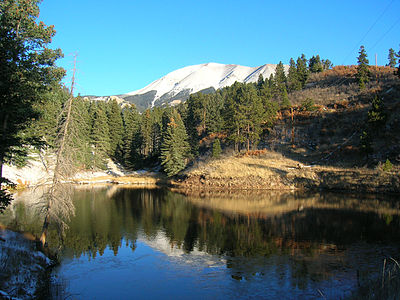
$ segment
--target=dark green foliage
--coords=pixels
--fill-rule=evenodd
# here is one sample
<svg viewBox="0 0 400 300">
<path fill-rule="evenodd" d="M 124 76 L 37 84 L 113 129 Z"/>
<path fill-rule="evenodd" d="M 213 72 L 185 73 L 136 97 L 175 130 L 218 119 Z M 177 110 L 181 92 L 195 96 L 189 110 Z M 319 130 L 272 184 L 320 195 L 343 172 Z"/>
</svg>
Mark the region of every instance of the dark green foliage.
<svg viewBox="0 0 400 300">
<path fill-rule="evenodd" d="M 34 104 L 33 106 L 38 113 L 38 117 L 30 124 L 24 132 L 25 136 L 29 136 L 33 139 L 39 139 L 35 146 L 37 149 L 48 148 L 54 148 L 57 136 L 58 121 L 62 110 L 63 104 L 67 101 L 69 94 L 67 90 L 63 89 L 58 85 L 56 85 L 48 92 L 44 93 L 41 101 Z"/>
<path fill-rule="evenodd" d="M 131 168 L 138 164 L 140 157 L 138 150 L 139 148 L 139 143 L 138 136 L 139 138 L 140 120 L 140 116 L 134 105 L 131 105 L 123 110 L 124 133 L 123 144 L 123 156 L 122 161 L 125 166 Z"/>
<path fill-rule="evenodd" d="M 123 156 L 122 152 L 123 150 L 123 145 L 124 129 L 122 115 L 122 111 L 120 106 L 116 100 L 112 100 L 112 101 L 108 103 L 108 111 L 107 115 L 108 119 L 108 123 L 110 138 L 110 154 L 112 158 L 116 160 L 121 161 Z"/>
<path fill-rule="evenodd" d="M 326 70 L 327 70 L 331 69 L 333 65 L 331 61 L 328 59 L 322 59 L 322 64 L 324 72 Z"/>
<path fill-rule="evenodd" d="M 281 109 L 286 109 L 291 107 L 291 103 L 290 103 L 286 89 L 285 87 L 282 92 L 281 98 L 282 100 L 281 99 L 281 103 L 280 105 Z"/>
<path fill-rule="evenodd" d="M 107 116 L 105 110 L 105 104 L 100 102 L 95 106 L 93 125 L 91 133 L 91 140 L 93 151 L 92 167 L 97 168 L 106 168 L 106 160 L 110 151 L 110 137 Z"/>
<path fill-rule="evenodd" d="M 368 126 L 373 130 L 378 130 L 382 128 L 385 124 L 387 119 L 387 115 L 384 106 L 384 102 L 383 104 L 382 98 L 376 95 L 373 99 L 372 101 L 370 110 L 368 112 Z"/>
<path fill-rule="evenodd" d="M 367 120 L 365 128 L 361 135 L 360 140 L 361 152 L 367 156 L 373 152 L 373 146 L 372 146 L 374 138 L 382 134 L 387 118 L 387 114 L 385 110 L 384 105 L 382 98 L 377 95 L 372 99 L 371 107 L 367 114 Z"/>
<path fill-rule="evenodd" d="M 208 117 L 207 113 L 207 109 L 209 105 L 210 96 L 200 93 L 192 94 L 187 101 L 187 116 L 185 120 L 186 129 L 189 136 L 189 142 L 191 149 L 192 154 L 196 156 L 198 155 L 199 147 L 199 143 L 200 139 L 206 135 L 206 122 Z"/>
<path fill-rule="evenodd" d="M 313 99 L 309 98 L 308 98 L 302 102 L 301 105 L 301 110 L 306 111 L 312 111 L 316 110 L 315 104 Z"/>
<path fill-rule="evenodd" d="M 2 179 L 2 171 L 3 163 L 9 161 L 17 155 L 26 155 L 26 151 L 20 151 L 15 148 L 30 142 L 21 135 L 21 131 L 27 127 L 32 119 L 38 117 L 38 113 L 35 109 L 35 104 L 39 102 L 43 93 L 53 85 L 58 83 L 64 75 L 64 70 L 55 66 L 55 61 L 62 56 L 61 49 L 53 50 L 47 47 L 55 33 L 54 27 L 36 22 L 39 14 L 38 0 L 23 1 L 9 0 L 2 0 L 0 4 L 0 130 L 0 179 Z M 2 194 L 5 203 L 8 199 Z"/>
<path fill-rule="evenodd" d="M 218 138 L 214 140 L 212 148 L 212 157 L 215 158 L 219 158 L 222 152 L 221 145 L 220 146 L 220 141 Z"/>
<path fill-rule="evenodd" d="M 309 62 L 309 70 L 311 73 L 315 73 L 322 72 L 324 69 L 324 67 L 322 63 L 319 55 L 315 55 L 317 56 L 312 56 Z"/>
<path fill-rule="evenodd" d="M 286 86 L 287 82 L 287 80 L 284 68 L 283 63 L 280 61 L 275 70 L 274 81 L 275 85 L 279 91 L 281 93 Z"/>
<path fill-rule="evenodd" d="M 140 153 L 145 157 L 149 155 L 151 153 L 152 149 L 152 126 L 151 113 L 149 109 L 147 109 L 142 115 L 141 126 L 140 130 L 141 140 L 141 149 Z"/>
<path fill-rule="evenodd" d="M 397 64 L 397 61 L 396 54 L 393 48 L 390 48 L 389 50 L 388 59 L 389 61 L 387 65 L 388 66 L 392 67 L 390 68 L 395 68 Z"/>
<path fill-rule="evenodd" d="M 365 88 L 365 84 L 369 81 L 370 73 L 368 69 L 369 60 L 367 58 L 367 54 L 363 45 L 362 47 L 361 45 L 358 58 L 358 62 L 357 75 L 356 75 L 360 89 L 364 89 Z"/>
<path fill-rule="evenodd" d="M 308 60 L 307 60 L 305 55 L 303 53 L 297 60 L 296 66 L 297 70 L 298 80 L 300 81 L 301 87 L 302 88 L 304 87 L 307 81 L 309 74 L 309 72 L 307 64 Z"/>
<path fill-rule="evenodd" d="M 179 172 L 185 168 L 188 157 L 190 152 L 190 148 L 186 131 L 181 117 L 177 111 L 173 110 L 169 121 L 166 125 L 166 130 L 164 134 L 161 149 L 161 153 L 160 157 L 163 168 L 168 177 L 174 176 Z"/>
<path fill-rule="evenodd" d="M 373 152 L 372 143 L 371 133 L 370 133 L 366 130 L 364 130 L 361 135 L 360 138 L 360 149 L 361 153 L 367 156 L 369 155 Z"/>
<path fill-rule="evenodd" d="M 12 195 L 6 190 L 7 189 L 2 188 L 0 190 L 0 213 L 2 213 L 7 207 L 11 202 L 13 199 Z M 0 177 L 0 186 L 3 187 L 13 187 L 14 185 L 13 183 L 6 179 L 7 178 Z"/>
<path fill-rule="evenodd" d="M 388 172 L 392 171 L 393 167 L 393 164 L 389 161 L 391 160 L 387 159 L 386 160 L 383 166 L 383 170 L 384 172 Z"/>
<path fill-rule="evenodd" d="M 264 84 L 264 79 L 262 74 L 260 74 L 258 78 L 256 86 L 259 91 L 263 86 Z"/>
<path fill-rule="evenodd" d="M 400 78 L 400 51 L 396 54 L 398 66 L 397 71 L 396 73 L 399 78 Z"/>
<path fill-rule="evenodd" d="M 249 150 L 250 146 L 255 147 L 259 140 L 260 135 L 262 132 L 262 126 L 267 114 L 264 107 L 262 99 L 258 95 L 254 85 L 250 85 L 235 83 L 229 90 L 225 102 L 224 112 L 225 122 L 225 129 L 228 134 L 228 139 L 235 144 L 235 150 L 238 151 L 242 143 L 246 143 L 247 150 Z"/>
<path fill-rule="evenodd" d="M 91 139 L 90 134 L 92 127 L 92 121 L 89 114 L 89 107 L 90 103 L 82 98 L 77 96 L 72 103 L 71 118 L 68 135 L 66 138 L 67 148 L 71 150 L 72 153 L 69 154 L 72 160 L 71 163 L 75 165 L 75 169 L 89 169 L 92 165 L 92 154 Z"/>
<path fill-rule="evenodd" d="M 299 75 L 298 74 L 296 64 L 292 57 L 289 63 L 289 67 L 287 80 L 288 84 L 288 89 L 291 93 L 291 91 L 300 90 L 302 87 L 302 85 L 299 79 Z"/>
</svg>

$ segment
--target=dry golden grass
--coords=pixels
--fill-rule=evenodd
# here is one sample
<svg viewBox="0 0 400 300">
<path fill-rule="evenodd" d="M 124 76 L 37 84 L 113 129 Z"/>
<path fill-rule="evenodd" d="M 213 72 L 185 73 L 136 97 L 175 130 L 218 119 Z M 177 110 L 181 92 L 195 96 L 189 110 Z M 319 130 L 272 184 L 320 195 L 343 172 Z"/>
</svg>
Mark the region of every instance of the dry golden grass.
<svg viewBox="0 0 400 300">
<path fill-rule="evenodd" d="M 130 185 L 139 185 L 154 186 L 158 184 L 162 183 L 166 181 L 165 177 L 160 174 L 152 173 L 148 173 L 141 175 L 132 175 L 115 177 L 113 176 L 103 176 L 92 178 L 84 178 L 76 179 L 72 182 L 77 183 L 91 184 L 96 183 L 112 183 Z"/>
<path fill-rule="evenodd" d="M 263 154 L 257 156 L 251 155 L 247 155 L 224 157 L 218 160 L 211 160 L 207 162 L 201 162 L 189 169 L 186 174 L 190 176 L 198 176 L 205 175 L 211 178 L 243 178 L 251 176 L 268 177 L 277 174 L 280 170 L 284 171 L 296 168 L 298 162 L 284 157 L 279 153 L 265 150 Z"/>
</svg>

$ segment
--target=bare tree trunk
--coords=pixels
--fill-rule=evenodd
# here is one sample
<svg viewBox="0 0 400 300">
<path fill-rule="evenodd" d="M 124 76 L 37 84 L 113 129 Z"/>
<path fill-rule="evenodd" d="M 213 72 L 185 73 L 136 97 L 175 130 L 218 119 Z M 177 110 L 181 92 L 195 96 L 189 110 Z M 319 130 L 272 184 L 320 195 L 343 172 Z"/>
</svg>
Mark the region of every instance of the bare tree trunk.
<svg viewBox="0 0 400 300">
<path fill-rule="evenodd" d="M 46 241 L 47 233 L 50 222 L 53 206 L 55 205 L 55 201 L 67 201 L 67 198 L 62 199 L 58 198 L 57 189 L 61 183 L 62 178 L 66 175 L 64 168 L 67 166 L 63 166 L 63 158 L 65 154 L 65 147 L 71 122 L 71 118 L 72 104 L 74 98 L 73 94 L 75 82 L 76 62 L 76 54 L 74 60 L 74 67 L 71 86 L 69 99 L 66 104 L 66 118 L 62 126 L 63 126 L 60 137 L 60 145 L 57 151 L 55 168 L 52 183 L 47 196 L 47 202 L 46 213 L 42 229 L 42 233 L 40 239 L 43 246 L 45 245 Z"/>
</svg>

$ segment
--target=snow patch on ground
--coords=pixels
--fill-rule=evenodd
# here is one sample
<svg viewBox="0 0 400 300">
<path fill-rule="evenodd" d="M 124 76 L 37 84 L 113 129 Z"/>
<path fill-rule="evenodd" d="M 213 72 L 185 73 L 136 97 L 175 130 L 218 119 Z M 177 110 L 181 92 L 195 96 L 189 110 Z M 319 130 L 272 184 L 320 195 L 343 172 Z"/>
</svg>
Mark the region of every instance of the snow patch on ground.
<svg viewBox="0 0 400 300">
<path fill-rule="evenodd" d="M 16 184 L 28 187 L 49 184 L 51 183 L 54 170 L 54 156 L 46 157 L 46 159 L 42 158 L 37 154 L 31 154 L 27 164 L 25 167 L 20 168 L 10 165 L 3 165 L 3 176 Z M 92 179 L 100 177 L 111 176 L 117 177 L 134 174 L 136 172 L 127 172 L 121 165 L 116 163 L 109 159 L 107 163 L 107 170 L 87 171 L 81 171 L 74 175 L 73 179 Z"/>
<path fill-rule="evenodd" d="M 35 249 L 36 246 L 34 242 L 25 238 L 21 234 L 4 229 L 0 229 L 0 263 L 1 267 L 0 278 L 0 295 L 6 299 L 32 299 L 34 296 L 40 283 L 39 281 L 41 276 L 48 266 L 50 266 L 51 262 L 44 254 Z"/>
</svg>

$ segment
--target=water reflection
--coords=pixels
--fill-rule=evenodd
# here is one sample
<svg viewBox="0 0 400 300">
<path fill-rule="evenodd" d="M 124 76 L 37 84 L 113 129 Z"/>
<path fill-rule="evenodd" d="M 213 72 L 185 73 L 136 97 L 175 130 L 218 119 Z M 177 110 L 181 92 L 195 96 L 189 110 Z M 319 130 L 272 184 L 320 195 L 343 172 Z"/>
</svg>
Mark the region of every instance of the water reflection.
<svg viewBox="0 0 400 300">
<path fill-rule="evenodd" d="M 266 286 L 273 285 L 276 289 L 271 289 L 270 296 L 279 295 L 272 293 L 285 288 L 292 297 L 313 295 L 318 298 L 316 291 L 330 291 L 329 297 L 341 297 L 379 270 L 384 257 L 392 256 L 398 258 L 400 239 L 399 203 L 390 199 L 364 198 L 333 194 L 281 194 L 277 193 L 236 195 L 220 195 L 212 197 L 202 195 L 189 197 L 161 189 L 154 190 L 121 188 L 116 186 L 104 187 L 82 187 L 75 189 L 74 200 L 76 212 L 70 223 L 64 239 L 62 259 L 78 259 L 82 257 L 96 260 L 110 250 L 116 257 L 122 249 L 126 258 L 126 249 L 131 249 L 134 256 L 138 244 L 144 243 L 178 262 L 189 265 L 193 261 L 226 274 L 222 282 L 234 284 L 235 295 L 244 296 L 252 289 L 252 296 L 256 297 L 261 290 L 265 293 Z M 16 229 L 40 235 L 41 225 L 34 208 L 26 201 L 16 201 L 6 214 L 0 218 L 0 222 Z M 60 246 L 56 231 L 50 229 L 48 240 L 50 246 L 56 249 Z M 218 276 L 210 273 L 203 276 L 209 277 Z M 246 283 L 245 289 L 240 283 Z"/>
</svg>

